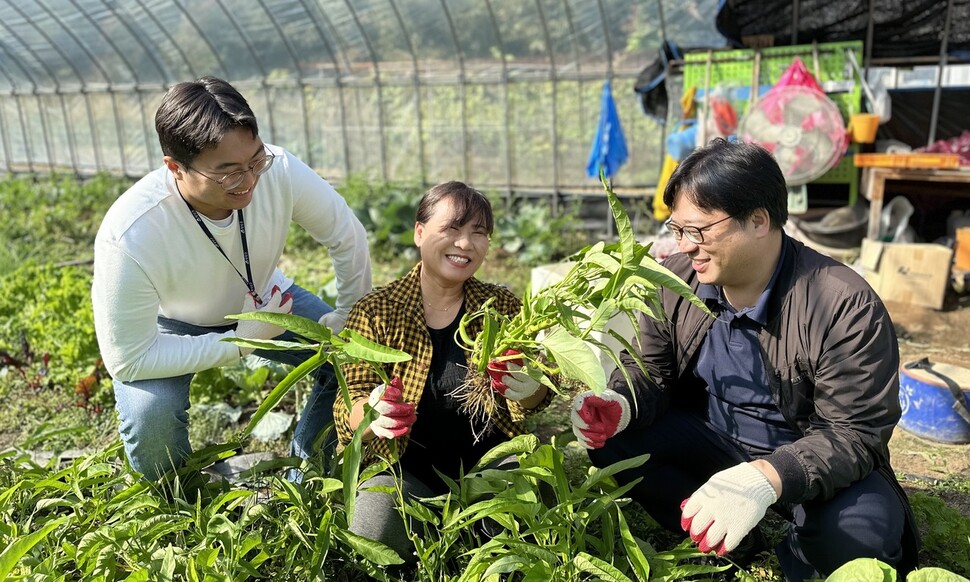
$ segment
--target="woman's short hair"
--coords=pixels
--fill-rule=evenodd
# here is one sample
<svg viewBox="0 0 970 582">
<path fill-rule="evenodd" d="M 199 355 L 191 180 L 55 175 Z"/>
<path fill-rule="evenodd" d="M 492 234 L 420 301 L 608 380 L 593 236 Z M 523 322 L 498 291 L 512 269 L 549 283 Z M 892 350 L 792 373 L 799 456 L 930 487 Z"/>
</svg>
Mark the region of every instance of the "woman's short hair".
<svg viewBox="0 0 970 582">
<path fill-rule="evenodd" d="M 456 217 L 452 226 L 462 226 L 474 220 L 491 236 L 494 228 L 494 218 L 490 201 L 484 194 L 460 181 L 450 181 L 435 185 L 424 194 L 418 205 L 416 216 L 416 221 L 420 223 L 426 223 L 431 217 L 437 204 L 446 198 L 451 200 L 455 207 Z"/>
</svg>

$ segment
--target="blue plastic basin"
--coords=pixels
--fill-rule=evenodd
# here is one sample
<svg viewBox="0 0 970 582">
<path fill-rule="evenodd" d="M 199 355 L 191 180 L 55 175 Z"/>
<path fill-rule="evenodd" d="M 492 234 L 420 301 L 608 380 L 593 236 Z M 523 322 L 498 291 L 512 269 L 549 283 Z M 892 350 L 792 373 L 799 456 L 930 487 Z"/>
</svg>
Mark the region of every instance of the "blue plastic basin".
<svg viewBox="0 0 970 582">
<path fill-rule="evenodd" d="M 939 442 L 961 444 L 970 442 L 970 424 L 960 416 L 954 408 L 955 398 L 944 381 L 929 371 L 921 369 L 909 369 L 905 363 L 900 369 L 900 392 L 899 396 L 902 410 L 899 426 L 905 430 L 920 437 Z M 970 369 L 950 364 L 934 362 L 931 366 L 933 370 L 955 381 L 960 386 L 965 405 L 970 406 Z"/>
</svg>

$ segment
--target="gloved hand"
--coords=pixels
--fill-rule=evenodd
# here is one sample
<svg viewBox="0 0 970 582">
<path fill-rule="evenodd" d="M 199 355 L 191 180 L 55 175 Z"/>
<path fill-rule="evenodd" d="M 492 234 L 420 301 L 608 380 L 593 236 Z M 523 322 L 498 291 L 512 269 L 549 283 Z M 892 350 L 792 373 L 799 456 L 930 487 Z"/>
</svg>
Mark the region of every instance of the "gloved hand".
<svg viewBox="0 0 970 582">
<path fill-rule="evenodd" d="M 540 387 L 540 383 L 528 375 L 524 370 L 523 359 L 519 357 L 514 359 L 504 360 L 490 360 L 487 366 L 487 371 L 491 379 L 491 387 L 497 392 L 508 400 L 519 401 L 526 399 L 536 394 Z M 502 356 L 513 356 L 522 354 L 518 350 L 510 349 L 504 352 Z"/>
<path fill-rule="evenodd" d="M 403 386 L 399 377 L 394 377 L 388 385 L 380 384 L 370 393 L 368 404 L 381 414 L 370 425 L 370 429 L 378 438 L 393 439 L 407 434 L 416 419 L 416 404 L 404 402 L 402 391 Z"/>
<path fill-rule="evenodd" d="M 262 306 L 257 306 L 253 297 L 248 294 L 242 312 L 247 313 L 256 311 L 288 314 L 292 312 L 292 295 L 288 293 L 283 294 L 278 286 L 274 286 L 269 297 Z M 241 338 L 260 339 L 273 339 L 286 331 L 282 328 L 266 322 L 251 320 L 239 320 L 236 329 L 236 336 Z M 241 356 L 246 356 L 252 353 L 255 349 L 240 347 Z"/>
<path fill-rule="evenodd" d="M 629 404 L 624 396 L 607 388 L 599 396 L 590 391 L 583 392 L 576 397 L 572 405 L 571 418 L 574 433 L 582 446 L 588 449 L 597 449 L 604 446 L 606 440 L 626 428 L 629 424 L 631 416 Z"/>
<path fill-rule="evenodd" d="M 735 549 L 743 538 L 761 521 L 770 505 L 777 501 L 778 497 L 768 478 L 756 467 L 746 462 L 716 473 L 689 498 L 682 503 L 681 527 L 690 534 L 691 539 L 697 543 L 701 552 L 716 551 L 719 556 Z"/>
<path fill-rule="evenodd" d="M 324 315 L 319 318 L 318 323 L 327 327 L 335 334 L 339 334 L 345 326 L 347 318 L 349 313 L 342 310 L 335 310 L 324 314 Z"/>
</svg>

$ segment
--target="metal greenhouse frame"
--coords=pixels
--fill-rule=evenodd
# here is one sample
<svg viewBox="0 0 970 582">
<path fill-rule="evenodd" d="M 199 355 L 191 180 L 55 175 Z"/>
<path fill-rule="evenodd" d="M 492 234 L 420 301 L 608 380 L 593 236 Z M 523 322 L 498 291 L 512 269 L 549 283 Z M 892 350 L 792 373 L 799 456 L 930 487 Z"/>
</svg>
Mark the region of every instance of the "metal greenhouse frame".
<svg viewBox="0 0 970 582">
<path fill-rule="evenodd" d="M 480 187 L 510 192 L 597 191 L 598 184 L 584 174 L 596 122 L 602 82 L 611 79 L 632 156 L 616 179 L 618 187 L 639 188 L 657 180 L 663 128 L 643 114 L 632 86 L 643 65 L 654 58 L 669 29 L 696 45 L 717 37 L 712 20 L 718 1 L 626 0 L 371 0 L 199 0 L 3 0 L 0 9 L 0 163 L 7 172 L 70 172 L 84 176 L 101 170 L 137 177 L 159 165 L 161 157 L 152 119 L 162 93 L 173 84 L 209 74 L 230 80 L 244 93 L 259 118 L 264 139 L 287 147 L 326 177 L 337 182 L 355 172 L 383 180 L 428 183 L 459 178 Z"/>
<path fill-rule="evenodd" d="M 211 74 L 229 80 L 242 91 L 259 117 L 263 139 L 290 149 L 327 178 L 338 183 L 354 173 L 386 181 L 430 183 L 459 178 L 481 188 L 528 195 L 600 192 L 597 180 L 586 177 L 586 165 L 599 114 L 599 98 L 604 81 L 610 80 L 629 148 L 629 161 L 613 179 L 618 192 L 649 194 L 657 180 L 663 152 L 664 126 L 645 114 L 633 85 L 667 39 L 685 47 L 722 48 L 727 42 L 719 32 L 726 10 L 739 34 L 800 42 L 866 39 L 865 67 L 872 65 L 873 38 L 896 51 L 897 26 L 908 27 L 927 51 L 939 47 L 940 65 L 946 65 L 947 39 L 960 50 L 969 43 L 965 17 L 968 4 L 962 1 L 902 3 L 895 0 L 819 0 L 812 2 L 693 0 L 237 0 L 1 0 L 0 5 L 0 169 L 9 172 L 70 172 L 81 176 L 103 171 L 137 177 L 156 167 L 162 159 L 152 122 L 160 98 L 173 84 Z M 671 103 L 679 99 L 680 86 L 668 82 Z M 904 24 L 918 17 L 919 27 Z"/>
</svg>

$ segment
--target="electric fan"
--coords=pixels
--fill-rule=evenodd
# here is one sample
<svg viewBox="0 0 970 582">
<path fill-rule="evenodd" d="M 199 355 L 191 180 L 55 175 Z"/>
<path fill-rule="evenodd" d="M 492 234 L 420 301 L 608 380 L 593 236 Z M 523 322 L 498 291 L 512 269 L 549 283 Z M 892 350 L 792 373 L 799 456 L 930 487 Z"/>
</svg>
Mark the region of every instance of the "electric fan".
<svg viewBox="0 0 970 582">
<path fill-rule="evenodd" d="M 785 178 L 789 193 L 789 213 L 804 213 L 807 209 L 807 196 L 805 184 L 820 177 L 839 163 L 848 145 L 843 119 L 836 104 L 824 94 L 803 86 L 792 85 L 773 88 L 754 104 L 740 122 L 737 135 L 744 141 L 760 144 L 773 154 Z"/>
</svg>

